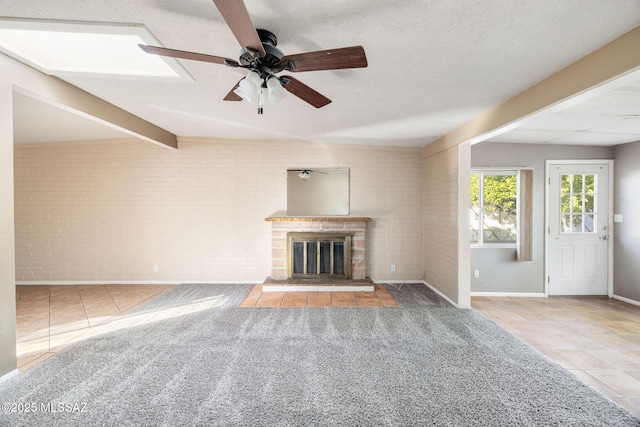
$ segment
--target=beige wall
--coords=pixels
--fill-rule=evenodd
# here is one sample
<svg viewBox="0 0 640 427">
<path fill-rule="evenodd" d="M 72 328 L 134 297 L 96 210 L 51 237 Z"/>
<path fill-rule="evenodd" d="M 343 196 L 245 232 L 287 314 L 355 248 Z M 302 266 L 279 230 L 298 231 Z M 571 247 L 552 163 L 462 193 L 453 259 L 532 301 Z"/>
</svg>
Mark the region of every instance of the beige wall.
<svg viewBox="0 0 640 427">
<path fill-rule="evenodd" d="M 18 282 L 170 282 L 191 281 L 214 282 L 254 282 L 264 280 L 270 273 L 270 224 L 263 219 L 286 208 L 286 168 L 348 167 L 351 179 L 351 216 L 372 216 L 373 222 L 368 225 L 367 270 L 373 280 L 417 280 L 423 276 L 421 148 L 395 148 L 258 141 L 215 141 L 182 139 L 177 151 L 166 150 L 150 144 L 138 141 L 86 144 L 16 145 L 15 150 L 16 273 Z M 397 264 L 397 273 L 390 272 L 391 264 Z"/>
<path fill-rule="evenodd" d="M 458 262 L 458 154 L 458 146 L 433 154 L 425 153 L 423 164 L 424 175 L 423 182 L 423 190 L 424 210 L 423 214 L 425 271 L 424 280 L 454 302 L 459 303 Z"/>
<path fill-rule="evenodd" d="M 16 322 L 15 299 L 15 271 L 14 248 L 13 169 L 13 136 L 12 103 L 12 89 L 10 84 L 0 84 L 0 344 L 0 377 L 16 369 Z"/>
<path fill-rule="evenodd" d="M 533 169 L 532 252 L 532 260 L 525 262 L 516 261 L 516 248 L 475 248 L 471 250 L 471 263 L 467 274 L 471 279 L 472 292 L 522 293 L 527 294 L 544 294 L 545 289 L 544 281 L 545 191 L 545 178 L 546 160 L 587 159 L 613 159 L 613 147 L 566 145 L 499 143 L 484 142 L 471 147 L 471 165 L 476 168 L 505 168 L 524 167 Z M 473 278 L 471 272 L 477 268 L 480 278 Z"/>
</svg>

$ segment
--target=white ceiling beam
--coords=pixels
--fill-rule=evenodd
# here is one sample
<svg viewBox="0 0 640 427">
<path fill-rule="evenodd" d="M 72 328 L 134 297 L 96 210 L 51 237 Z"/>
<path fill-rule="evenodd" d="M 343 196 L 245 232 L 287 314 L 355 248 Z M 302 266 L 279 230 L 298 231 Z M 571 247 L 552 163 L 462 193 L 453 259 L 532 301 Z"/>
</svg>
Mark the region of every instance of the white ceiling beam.
<svg viewBox="0 0 640 427">
<path fill-rule="evenodd" d="M 617 80 L 640 69 L 640 26 L 631 31 L 549 77 L 537 84 L 475 118 L 438 139 L 424 148 L 424 155 L 429 156 L 465 142 L 478 142 L 515 128 L 521 120 L 532 115 L 566 103 L 584 100 L 588 96 L 596 96 L 599 88 L 607 88 Z"/>
<path fill-rule="evenodd" d="M 168 148 L 178 149 L 177 136 L 101 99 L 58 78 L 44 74 L 3 54 L 0 54 L 0 77 L 4 80 L 10 82 L 16 91 L 62 109 L 87 118 L 140 139 Z"/>
</svg>

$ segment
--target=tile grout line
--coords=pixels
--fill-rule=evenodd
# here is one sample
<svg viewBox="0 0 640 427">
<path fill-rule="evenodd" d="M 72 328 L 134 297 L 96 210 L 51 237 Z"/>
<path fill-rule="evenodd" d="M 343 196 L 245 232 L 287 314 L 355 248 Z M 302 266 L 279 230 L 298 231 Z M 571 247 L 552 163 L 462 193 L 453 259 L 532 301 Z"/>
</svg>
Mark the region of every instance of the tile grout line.
<svg viewBox="0 0 640 427">
<path fill-rule="evenodd" d="M 79 286 L 77 286 L 78 288 L 78 292 L 83 308 L 85 315 L 86 320 L 89 327 L 89 329 L 92 329 L 93 328 L 89 319 L 89 317 L 85 304 L 84 298 L 82 297 L 82 293 Z"/>
<path fill-rule="evenodd" d="M 122 312 L 122 310 L 118 304 L 115 300 L 113 296 L 106 285 L 102 285 L 103 287 L 106 291 L 109 296 L 112 300 L 118 310 L 119 314 L 123 313 Z"/>
</svg>

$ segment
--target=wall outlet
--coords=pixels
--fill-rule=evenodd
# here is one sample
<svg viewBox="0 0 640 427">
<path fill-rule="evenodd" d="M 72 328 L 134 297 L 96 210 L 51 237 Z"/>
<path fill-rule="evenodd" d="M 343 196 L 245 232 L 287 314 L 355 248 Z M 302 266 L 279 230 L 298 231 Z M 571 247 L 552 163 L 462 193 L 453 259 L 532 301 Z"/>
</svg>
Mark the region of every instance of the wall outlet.
<svg viewBox="0 0 640 427">
<path fill-rule="evenodd" d="M 159 266 L 158 264 L 154 264 L 153 269 L 154 272 L 159 272 Z"/>
<path fill-rule="evenodd" d="M 392 272 L 396 272 L 397 269 L 396 264 L 392 264 L 391 266 L 391 270 Z"/>
<path fill-rule="evenodd" d="M 480 277 L 480 273 L 479 269 L 475 269 L 473 272 L 473 276 L 474 278 L 478 278 Z"/>
</svg>

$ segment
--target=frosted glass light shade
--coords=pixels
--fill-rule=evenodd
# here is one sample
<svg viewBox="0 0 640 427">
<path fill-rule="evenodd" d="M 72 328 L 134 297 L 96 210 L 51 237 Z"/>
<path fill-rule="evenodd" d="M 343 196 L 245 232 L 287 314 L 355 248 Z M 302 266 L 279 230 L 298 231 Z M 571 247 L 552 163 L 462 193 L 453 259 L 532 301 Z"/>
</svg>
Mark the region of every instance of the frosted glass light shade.
<svg viewBox="0 0 640 427">
<path fill-rule="evenodd" d="M 257 95 L 261 86 L 262 82 L 259 74 L 255 71 L 251 71 L 246 77 L 239 82 L 239 87 L 233 91 L 239 96 L 245 100 L 251 102 L 251 99 Z"/>
<path fill-rule="evenodd" d="M 268 92 L 267 101 L 269 104 L 273 104 L 283 99 L 286 94 L 286 92 L 277 78 L 272 77 L 268 80 L 266 84 Z"/>
</svg>

